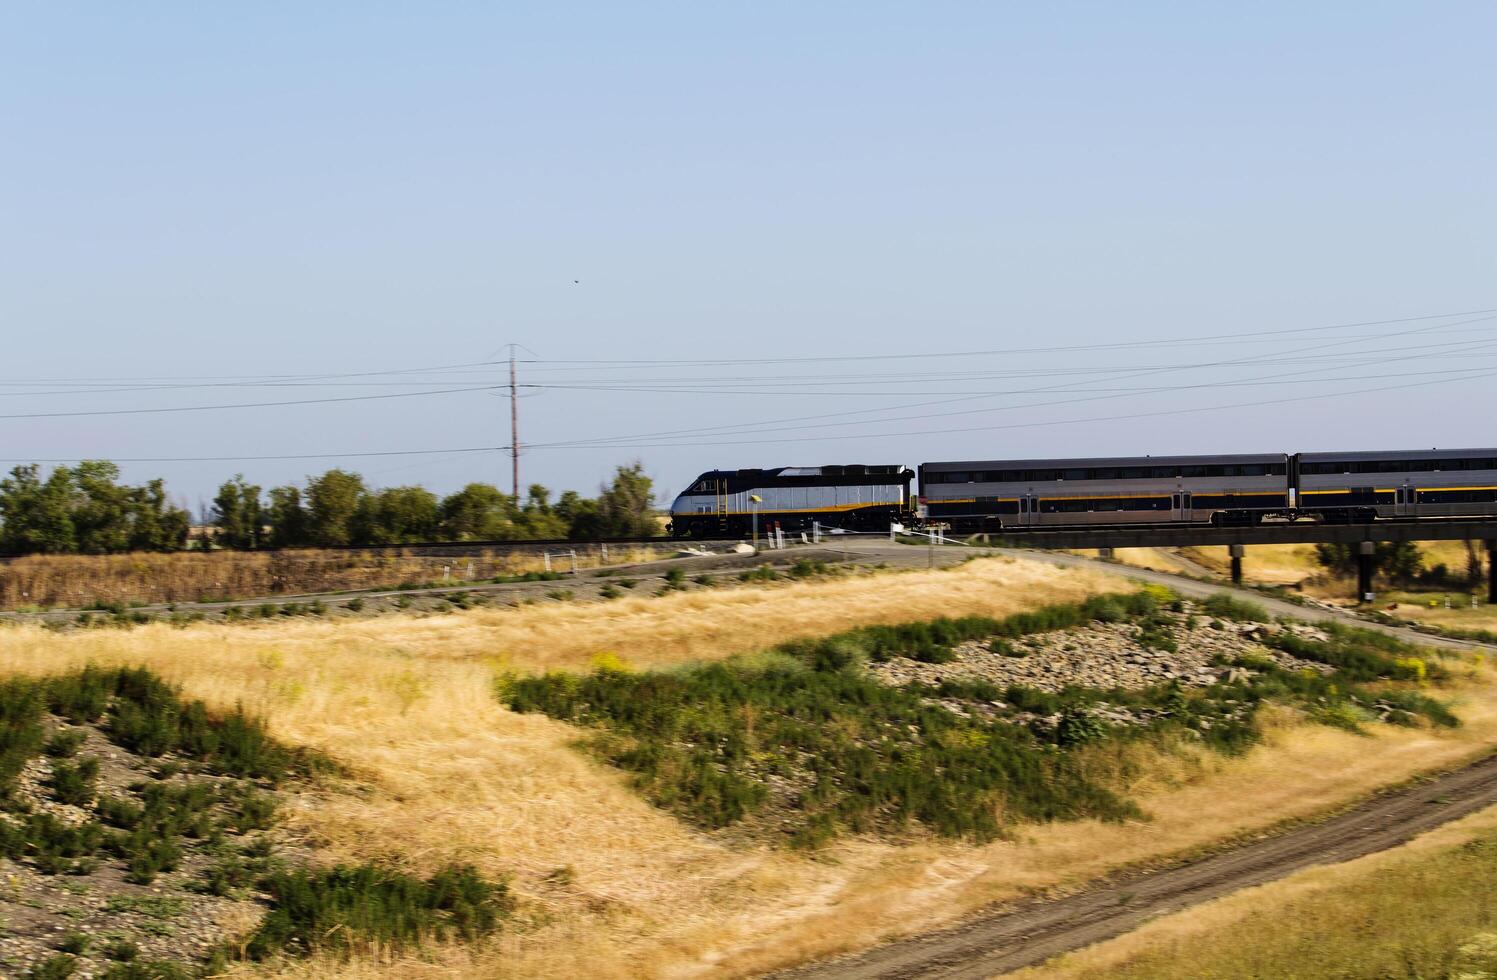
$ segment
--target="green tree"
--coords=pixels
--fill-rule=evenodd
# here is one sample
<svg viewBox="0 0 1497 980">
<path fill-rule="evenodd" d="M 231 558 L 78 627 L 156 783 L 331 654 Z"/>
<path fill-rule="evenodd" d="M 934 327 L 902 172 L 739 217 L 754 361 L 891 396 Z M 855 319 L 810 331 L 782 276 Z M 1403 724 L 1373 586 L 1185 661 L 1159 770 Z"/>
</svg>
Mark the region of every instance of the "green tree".
<svg viewBox="0 0 1497 980">
<path fill-rule="evenodd" d="M 56 468 L 44 482 L 36 465 L 16 466 L 8 478 L 0 481 L 0 551 L 8 554 L 63 553 L 75 551 L 77 544 L 71 515 L 73 490 L 72 472 L 66 468 Z"/>
<path fill-rule="evenodd" d="M 354 539 L 354 519 L 367 492 L 362 476 L 333 468 L 321 476 L 309 480 L 306 494 L 310 541 L 314 544 L 325 546 L 349 545 Z"/>
<path fill-rule="evenodd" d="M 565 522 L 557 516 L 550 502 L 550 491 L 542 485 L 534 484 L 529 487 L 527 500 L 521 511 L 521 532 L 518 537 L 529 539 L 542 539 L 563 538 L 567 536 L 568 528 Z"/>
<path fill-rule="evenodd" d="M 213 521 L 218 529 L 217 542 L 229 548 L 250 549 L 258 547 L 263 543 L 266 515 L 261 500 L 261 487 L 246 483 L 243 474 L 237 474 L 234 478 L 222 484 L 213 502 Z"/>
<path fill-rule="evenodd" d="M 448 540 L 508 540 L 519 536 L 520 511 L 513 498 L 487 483 L 471 483 L 447 497 L 440 504 L 440 536 Z"/>
<path fill-rule="evenodd" d="M 1423 556 L 1414 542 L 1384 542 L 1375 544 L 1373 556 L 1375 569 L 1389 580 L 1406 584 L 1417 576 L 1422 566 Z M 1350 576 L 1357 574 L 1359 546 L 1347 544 L 1322 543 L 1315 545 L 1317 562 L 1335 575 Z"/>
<path fill-rule="evenodd" d="M 613 537 L 653 536 L 659 532 L 653 509 L 653 481 L 644 474 L 642 464 L 637 462 L 630 465 L 618 467 L 612 485 L 602 490 L 597 501 L 605 536 Z"/>
<path fill-rule="evenodd" d="M 381 545 L 433 540 L 436 536 L 439 522 L 439 502 L 436 496 L 424 488 L 415 486 L 387 488 L 361 497 L 352 524 L 353 541 L 360 544 Z"/>
<path fill-rule="evenodd" d="M 301 546 L 310 543 L 309 520 L 300 488 L 293 485 L 272 488 L 268 494 L 269 505 L 266 510 L 266 519 L 270 526 L 269 544 L 276 548 Z"/>
<path fill-rule="evenodd" d="M 130 490 L 118 484 L 119 469 L 116 464 L 103 460 L 85 460 L 72 469 L 76 493 L 72 514 L 77 550 L 89 554 L 117 553 L 129 550 L 131 539 L 130 521 L 132 504 Z"/>
<path fill-rule="evenodd" d="M 554 508 L 554 515 L 568 526 L 567 537 L 573 540 L 597 540 L 607 535 L 603 516 L 598 501 L 581 497 L 576 491 L 565 491 Z"/>
<path fill-rule="evenodd" d="M 127 488 L 128 510 L 127 514 L 128 530 L 127 549 L 132 550 L 165 551 L 181 550 L 187 543 L 190 531 L 190 516 L 186 510 L 171 504 L 166 493 L 164 481 L 158 478 L 142 486 Z"/>
</svg>

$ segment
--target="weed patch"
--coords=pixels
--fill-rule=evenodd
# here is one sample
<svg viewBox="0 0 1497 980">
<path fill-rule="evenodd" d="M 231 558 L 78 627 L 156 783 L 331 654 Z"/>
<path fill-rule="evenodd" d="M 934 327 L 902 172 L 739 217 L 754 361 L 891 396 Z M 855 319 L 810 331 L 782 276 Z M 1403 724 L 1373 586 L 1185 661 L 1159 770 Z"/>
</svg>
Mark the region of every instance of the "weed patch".
<svg viewBox="0 0 1497 980">
<path fill-rule="evenodd" d="M 1294 656 L 1331 666 L 1333 671 L 1287 670 L 1260 656 L 1233 663 L 1232 679 L 1201 688 L 1165 682 L 1141 690 L 1070 687 L 1058 693 L 974 681 L 889 685 L 872 678 L 863 664 L 901 657 L 929 663 L 947 663 L 961 643 L 983 639 L 1004 652 L 1020 636 L 1099 623 L 1136 623 L 1141 645 L 1169 651 L 1176 643 L 1167 628 L 1183 617 L 1184 605 L 1167 593 L 1145 591 L 1054 606 L 1005 618 L 965 617 L 859 628 L 829 637 L 787 642 L 764 653 L 664 672 L 634 673 L 602 664 L 588 675 L 558 673 L 507 680 L 500 693 L 510 707 L 593 727 L 592 751 L 634 776 L 636 786 L 653 802 L 706 829 L 746 824 L 797 845 L 814 846 L 842 833 L 904 832 L 918 827 L 941 836 L 989 840 L 1015 822 L 1082 818 L 1123 819 L 1136 814 L 1133 804 L 1086 775 L 1073 752 L 1096 741 L 1184 734 L 1219 752 L 1239 753 L 1259 740 L 1255 711 L 1269 699 L 1298 704 L 1323 723 L 1354 728 L 1368 722 L 1454 724 L 1455 718 L 1440 702 L 1399 684 L 1444 676 L 1440 668 L 1417 659 L 1415 648 L 1361 631 L 1334 632 L 1323 642 L 1280 630 L 1272 640 Z M 1109 724 L 1093 708 L 1101 702 L 1143 720 L 1137 725 Z M 1213 615 L 1243 617 L 1252 611 L 1219 604 Z"/>
</svg>

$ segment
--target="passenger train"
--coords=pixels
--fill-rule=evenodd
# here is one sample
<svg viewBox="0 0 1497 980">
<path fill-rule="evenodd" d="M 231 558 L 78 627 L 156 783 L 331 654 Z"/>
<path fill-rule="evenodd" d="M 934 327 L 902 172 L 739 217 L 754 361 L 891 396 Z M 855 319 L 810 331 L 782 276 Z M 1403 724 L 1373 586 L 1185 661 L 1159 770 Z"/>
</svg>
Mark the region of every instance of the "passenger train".
<svg viewBox="0 0 1497 980">
<path fill-rule="evenodd" d="M 1140 523 L 1183 523 L 1245 526 L 1274 521 L 1312 520 L 1328 523 L 1363 523 L 1381 519 L 1497 516 L 1497 449 L 961 461 L 920 463 L 918 496 L 911 497 L 912 471 L 899 465 L 851 465 L 712 471 L 703 474 L 672 504 L 670 531 L 676 537 L 734 536 L 747 532 L 756 517 L 762 527 L 801 531 L 813 524 L 848 530 L 886 529 L 891 523 L 927 523 L 959 532 L 997 531 L 1008 528 L 1109 526 Z"/>
</svg>

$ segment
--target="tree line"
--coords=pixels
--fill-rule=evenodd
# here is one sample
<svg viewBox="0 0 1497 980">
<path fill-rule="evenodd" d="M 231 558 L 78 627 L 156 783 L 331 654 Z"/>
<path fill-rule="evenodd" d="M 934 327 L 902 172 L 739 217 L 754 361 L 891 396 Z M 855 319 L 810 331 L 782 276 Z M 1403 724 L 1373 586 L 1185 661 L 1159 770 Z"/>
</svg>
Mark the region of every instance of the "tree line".
<svg viewBox="0 0 1497 980">
<path fill-rule="evenodd" d="M 553 501 L 547 487 L 532 484 L 523 500 L 486 483 L 473 483 L 442 497 L 421 486 L 371 488 L 359 474 L 335 468 L 304 482 L 264 489 L 237 475 L 220 486 L 209 513 L 212 546 L 243 550 L 303 546 L 383 546 L 429 541 L 565 539 L 585 540 L 658 534 L 652 482 L 638 463 L 618 468 L 612 480 L 593 499 L 569 490 Z M 169 502 L 162 479 L 137 486 L 121 485 L 118 466 L 106 461 L 86 461 L 74 467 L 58 467 L 45 477 L 38 465 L 18 466 L 0 484 L 0 554 L 90 554 L 178 550 L 190 547 L 190 513 Z"/>
</svg>

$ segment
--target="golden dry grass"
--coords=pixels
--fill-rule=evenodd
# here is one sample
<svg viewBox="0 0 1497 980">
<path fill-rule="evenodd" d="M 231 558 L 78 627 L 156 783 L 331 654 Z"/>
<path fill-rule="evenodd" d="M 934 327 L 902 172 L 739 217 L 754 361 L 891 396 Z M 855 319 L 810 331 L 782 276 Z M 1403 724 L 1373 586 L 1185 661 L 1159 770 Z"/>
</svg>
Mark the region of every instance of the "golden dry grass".
<svg viewBox="0 0 1497 980">
<path fill-rule="evenodd" d="M 1289 585 L 1301 582 L 1323 571 L 1316 561 L 1313 545 L 1290 544 L 1286 545 L 1255 545 L 1246 547 L 1243 565 L 1244 580 L 1249 583 L 1273 585 Z M 1230 558 L 1226 546 L 1181 548 L 1180 552 L 1189 560 L 1224 576 L 1230 574 Z"/>
<path fill-rule="evenodd" d="M 1132 787 L 1154 819 L 1125 826 L 1086 822 L 1032 828 L 1019 840 L 991 844 L 843 842 L 814 857 L 772 850 L 735 848 L 697 833 L 640 800 L 619 776 L 572 747 L 579 731 L 544 717 L 509 713 L 493 696 L 494 671 L 583 667 L 603 649 L 644 667 L 726 655 L 792 636 L 826 634 L 854 625 L 966 612 L 998 615 L 1128 585 L 1102 573 L 990 558 L 944 572 L 919 572 L 630 600 L 336 622 L 306 621 L 54 634 L 30 626 L 0 631 L 0 670 L 42 674 L 85 662 L 147 665 L 215 706 L 245 705 L 284 740 L 326 751 L 355 770 L 368 789 L 324 790 L 290 807 L 290 822 L 341 860 L 388 856 L 424 871 L 453 860 L 472 861 L 487 873 L 512 875 L 529 921 L 492 945 L 391 962 L 292 964 L 286 975 L 363 977 L 742 975 L 866 944 L 884 935 L 930 929 L 1028 887 L 1059 884 L 1320 808 L 1427 767 L 1458 760 L 1497 734 L 1497 702 L 1490 677 L 1468 682 L 1467 727 L 1451 735 L 1394 729 L 1370 738 L 1284 724 L 1266 748 L 1235 760 L 1189 754 L 1146 768 L 1148 778 Z M 1120 768 L 1119 760 L 1099 757 L 1092 764 Z"/>
<path fill-rule="evenodd" d="M 463 581 L 542 570 L 546 546 L 523 546 L 512 549 L 481 549 L 473 555 L 451 556 L 420 555 L 401 548 L 342 551 L 308 550 L 273 552 L 192 552 L 157 554 L 32 556 L 0 562 L 0 609 L 27 607 L 81 607 L 96 602 L 186 602 L 209 598 L 234 598 L 394 587 L 402 582 Z M 615 547 L 610 551 L 610 563 L 649 560 L 659 555 L 655 549 Z M 578 567 L 596 567 L 603 563 L 598 546 L 577 544 Z M 570 555 L 555 560 L 558 571 L 570 569 Z"/>
<path fill-rule="evenodd" d="M 1176 549 L 1154 548 L 1114 548 L 1113 559 L 1125 565 L 1175 574 L 1192 574 L 1198 570 L 1190 563 L 1180 560 L 1176 553 Z M 1095 556 L 1095 552 L 1075 552 L 1089 556 Z"/>
<path fill-rule="evenodd" d="M 1427 832 L 1406 845 L 1340 864 L 1306 869 L 1282 880 L 1247 889 L 1152 922 L 1125 935 L 1029 969 L 1007 974 L 1013 980 L 1089 980 L 1108 977 L 1188 978 L 1308 975 L 1304 961 L 1295 961 L 1297 947 L 1311 946 L 1323 961 L 1329 956 L 1348 976 L 1385 975 L 1359 969 L 1358 957 L 1368 944 L 1367 928 L 1377 921 L 1387 925 L 1378 939 L 1427 948 L 1432 940 L 1445 950 L 1454 949 L 1488 918 L 1454 882 L 1456 895 L 1442 896 L 1438 885 L 1415 906 L 1404 876 L 1426 877 L 1460 869 L 1451 853 L 1472 840 L 1490 840 L 1497 829 L 1497 806 Z"/>
<path fill-rule="evenodd" d="M 1484 630 L 1497 633 L 1497 606 L 1487 605 L 1484 594 L 1479 596 L 1479 605 L 1472 608 L 1468 594 L 1453 592 L 1448 594 L 1451 608 L 1445 608 L 1445 594 L 1396 595 L 1378 603 L 1378 608 L 1394 616 L 1418 623 L 1424 623 L 1453 630 Z"/>
</svg>

